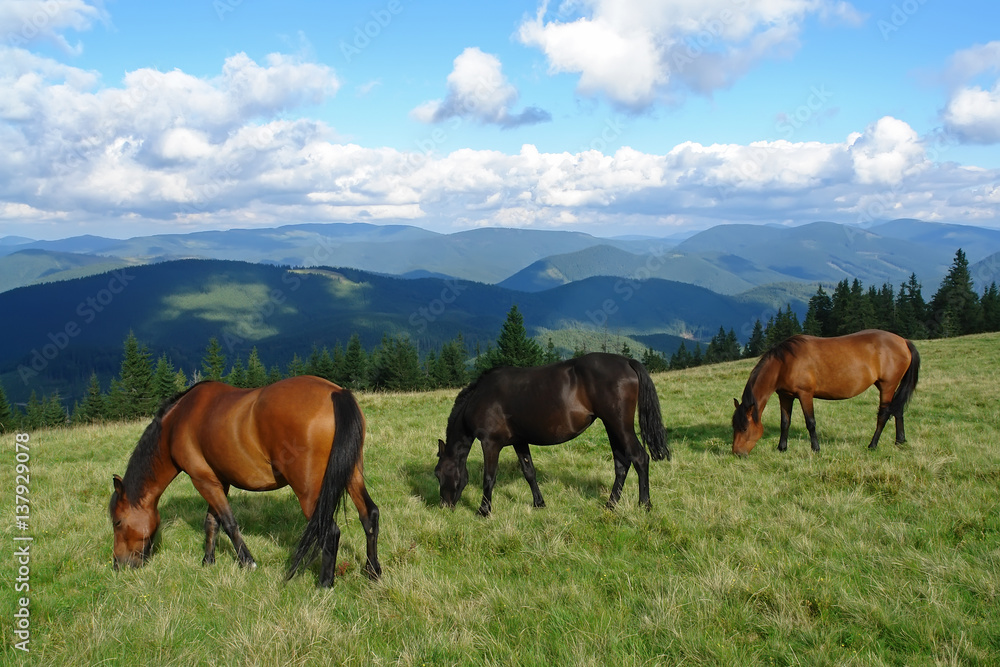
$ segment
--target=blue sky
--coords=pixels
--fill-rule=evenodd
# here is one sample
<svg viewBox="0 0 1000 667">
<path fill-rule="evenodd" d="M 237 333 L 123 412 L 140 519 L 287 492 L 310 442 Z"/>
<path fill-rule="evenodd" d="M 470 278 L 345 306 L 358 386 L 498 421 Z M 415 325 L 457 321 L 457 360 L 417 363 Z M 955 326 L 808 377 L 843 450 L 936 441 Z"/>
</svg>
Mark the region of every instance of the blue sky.
<svg viewBox="0 0 1000 667">
<path fill-rule="evenodd" d="M 669 235 L 728 222 L 799 224 L 821 219 L 855 223 L 901 216 L 1000 227 L 1000 10 L 994 2 L 790 0 L 581 0 L 560 3 L 480 1 L 465 3 L 395 0 L 348 3 L 274 3 L 261 0 L 203 0 L 166 3 L 6 0 L 0 6 L 0 233 L 53 239 L 85 233 L 117 236 L 332 221 L 414 224 L 444 232 L 492 225 L 578 230 L 602 236 L 625 234 Z"/>
</svg>

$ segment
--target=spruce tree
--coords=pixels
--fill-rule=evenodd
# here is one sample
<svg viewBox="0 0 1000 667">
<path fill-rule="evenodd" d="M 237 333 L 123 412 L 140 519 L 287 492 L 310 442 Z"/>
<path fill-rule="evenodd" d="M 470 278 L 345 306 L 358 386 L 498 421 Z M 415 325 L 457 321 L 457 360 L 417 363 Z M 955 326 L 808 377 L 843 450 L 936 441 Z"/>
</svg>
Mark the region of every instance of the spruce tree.
<svg viewBox="0 0 1000 667">
<path fill-rule="evenodd" d="M 0 385 L 0 433 L 10 432 L 15 430 L 14 417 L 14 412 L 8 400 L 1 383 Z"/>
<path fill-rule="evenodd" d="M 994 280 L 984 291 L 980 300 L 983 316 L 983 331 L 990 332 L 1000 331 L 1000 292 Z"/>
<path fill-rule="evenodd" d="M 760 356 L 766 350 L 763 327 L 759 318 L 755 322 L 752 332 L 743 352 L 744 358 L 755 358 Z"/>
<path fill-rule="evenodd" d="M 248 358 L 246 376 L 246 386 L 250 388 L 257 388 L 262 387 L 268 384 L 267 371 L 260 359 L 255 345 L 251 350 Z"/>
<path fill-rule="evenodd" d="M 507 317 L 501 329 L 500 335 L 497 341 L 497 346 L 489 360 L 489 367 L 505 366 L 518 367 L 525 367 L 541 365 L 544 359 L 544 353 L 540 345 L 535 341 L 528 337 L 523 317 L 515 303 L 508 312 Z"/>
<path fill-rule="evenodd" d="M 141 345 L 131 331 L 125 341 L 119 377 L 120 389 L 123 395 L 121 409 L 124 419 L 134 419 L 152 416 L 158 407 L 149 352 L 145 346 Z"/>
<path fill-rule="evenodd" d="M 237 356 L 229 372 L 224 378 L 225 382 L 234 387 L 243 388 L 247 387 L 247 375 L 241 357 Z"/>
<path fill-rule="evenodd" d="M 560 354 L 556 348 L 554 343 L 551 337 L 549 336 L 543 359 L 543 364 L 550 364 L 558 362 L 562 360 Z"/>
<path fill-rule="evenodd" d="M 444 344 L 435 363 L 435 378 L 441 387 L 462 387 L 468 382 L 467 360 L 468 356 L 461 333 L 455 339 Z"/>
<path fill-rule="evenodd" d="M 824 291 L 822 285 L 819 285 L 816 294 L 809 299 L 807 312 L 803 326 L 803 333 L 820 337 L 834 335 L 830 325 L 833 302 L 829 295 Z"/>
<path fill-rule="evenodd" d="M 106 412 L 105 399 L 101 391 L 100 383 L 95 371 L 91 375 L 88 386 L 83 400 L 75 411 L 73 417 L 75 422 L 82 423 L 94 423 L 104 421 L 107 417 Z"/>
<path fill-rule="evenodd" d="M 59 396 L 58 392 L 54 392 L 45 402 L 43 413 L 43 422 L 44 426 L 52 428 L 66 426 L 68 419 L 66 409 Z"/>
<path fill-rule="evenodd" d="M 930 327 L 932 335 L 943 337 L 976 333 L 982 329 L 983 314 L 978 295 L 973 288 L 973 283 L 964 252 L 960 248 L 956 253 L 952 266 L 930 303 L 931 318 Z"/>
<path fill-rule="evenodd" d="M 381 344 L 374 354 L 373 383 L 376 388 L 394 391 L 410 391 L 420 389 L 426 384 L 423 372 L 420 366 L 417 350 L 408 337 L 403 335 L 391 338 L 384 334 Z"/>
<path fill-rule="evenodd" d="M 681 370 L 689 367 L 692 363 L 692 358 L 686 347 L 685 341 L 682 340 L 678 348 L 671 357 L 670 362 L 670 370 Z"/>
<path fill-rule="evenodd" d="M 649 373 L 653 373 L 662 372 L 668 370 L 669 364 L 660 353 L 650 348 L 646 348 L 643 353 L 641 362 Z"/>
<path fill-rule="evenodd" d="M 210 380 L 221 381 L 225 373 L 226 365 L 226 358 L 216 337 L 211 337 L 207 346 L 205 355 L 202 361 L 202 380 Z"/>
<path fill-rule="evenodd" d="M 364 389 L 368 387 L 369 361 L 368 355 L 363 348 L 358 334 L 354 333 L 349 340 L 344 356 L 343 369 L 343 386 L 353 390 Z"/>
<path fill-rule="evenodd" d="M 272 384 L 281 380 L 284 378 L 280 369 L 279 365 L 273 365 L 269 371 L 267 377 L 267 384 Z"/>
<path fill-rule="evenodd" d="M 306 365 L 298 355 L 297 353 L 294 353 L 292 358 L 287 367 L 286 377 L 295 377 L 308 374 L 308 370 Z"/>
<path fill-rule="evenodd" d="M 314 346 L 308 362 L 308 373 L 328 380 L 336 383 L 339 379 L 335 377 L 335 370 L 332 358 L 326 345 L 321 350 Z"/>
<path fill-rule="evenodd" d="M 44 403 L 38 398 L 37 393 L 33 390 L 30 395 L 29 399 L 26 406 L 26 410 L 24 420 L 24 427 L 30 430 L 36 430 L 42 427 L 44 423 Z"/>
<path fill-rule="evenodd" d="M 177 375 L 172 363 L 171 363 L 165 353 L 160 356 L 157 362 L 153 375 L 153 386 L 157 404 L 161 405 L 175 395 L 179 390 L 177 382 Z"/>
</svg>

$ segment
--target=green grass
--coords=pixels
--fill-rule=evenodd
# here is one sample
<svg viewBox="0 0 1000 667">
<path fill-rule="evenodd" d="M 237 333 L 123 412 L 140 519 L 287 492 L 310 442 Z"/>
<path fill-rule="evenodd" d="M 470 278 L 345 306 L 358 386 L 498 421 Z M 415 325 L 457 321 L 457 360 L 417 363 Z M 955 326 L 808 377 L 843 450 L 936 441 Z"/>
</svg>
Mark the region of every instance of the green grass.
<svg viewBox="0 0 1000 667">
<path fill-rule="evenodd" d="M 470 485 L 455 511 L 439 509 L 433 457 L 456 392 L 360 395 L 368 421 L 366 469 L 369 490 L 383 512 L 380 552 L 385 577 L 372 583 L 363 576 L 364 540 L 354 509 L 342 522 L 341 575 L 332 590 L 316 589 L 316 567 L 286 585 L 281 575 L 305 521 L 288 490 L 265 494 L 233 492 L 233 506 L 260 569 L 249 573 L 236 567 L 228 538 L 220 538 L 218 565 L 201 567 L 203 502 L 184 475 L 174 482 L 160 503 L 163 520 L 159 550 L 142 570 L 115 573 L 110 566 L 111 528 L 106 512 L 113 472 L 121 474 L 144 423 L 31 433 L 32 500 L 31 653 L 25 657 L 11 648 L 13 499 L 5 492 L 2 523 L 4 661 L 40 664 L 253 664 L 806 665 L 989 665 L 1000 653 L 1000 334 L 918 343 L 924 360 L 920 385 L 906 415 L 909 444 L 894 446 L 890 428 L 876 452 L 867 450 L 876 412 L 874 392 L 850 401 L 816 403 L 821 453 L 811 453 L 800 411 L 793 418 L 788 453 L 777 453 L 777 402 L 765 412 L 765 437 L 745 460 L 729 454 L 732 398 L 741 392 L 751 361 L 655 376 L 675 459 L 651 464 L 652 512 L 639 508 L 634 475 L 629 478 L 622 503 L 612 513 L 603 508 L 613 477 L 610 451 L 600 425 L 565 446 L 535 449 L 535 463 L 548 508 L 535 510 L 511 450 L 502 453 L 492 518 L 477 517 L 483 458 L 477 446 L 470 458 Z M 7 435 L 0 489 L 13 489 L 13 442 Z"/>
</svg>

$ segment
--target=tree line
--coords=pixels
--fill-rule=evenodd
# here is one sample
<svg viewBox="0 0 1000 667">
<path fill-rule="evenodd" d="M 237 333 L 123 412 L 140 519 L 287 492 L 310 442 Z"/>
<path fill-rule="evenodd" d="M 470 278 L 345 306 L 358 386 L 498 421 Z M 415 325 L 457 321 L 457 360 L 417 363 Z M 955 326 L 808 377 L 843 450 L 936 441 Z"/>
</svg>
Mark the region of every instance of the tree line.
<svg viewBox="0 0 1000 667">
<path fill-rule="evenodd" d="M 153 363 L 149 350 L 130 332 L 124 343 L 120 370 L 105 392 L 96 374 L 92 374 L 84 397 L 68 411 L 57 393 L 39 398 L 34 392 L 23 410 L 9 403 L 0 385 L 0 431 L 80 423 L 137 419 L 152 416 L 163 402 L 199 380 L 221 380 L 238 387 L 254 388 L 297 375 L 314 374 L 353 390 L 411 391 L 464 386 L 473 378 L 495 366 L 535 366 L 562 359 L 550 338 L 544 347 L 528 336 L 521 313 L 515 304 L 509 311 L 496 343 L 482 351 L 477 344 L 471 356 L 461 335 L 426 354 L 422 363 L 417 348 L 407 335 L 385 336 L 375 350 L 366 351 L 355 333 L 344 347 L 338 340 L 333 349 L 314 347 L 306 359 L 295 354 L 285 367 L 265 367 L 254 347 L 244 361 L 240 355 L 229 361 L 217 339 L 210 339 L 199 367 L 189 377 L 163 354 Z M 911 339 L 937 338 L 1000 330 L 1000 293 L 995 282 L 977 295 L 963 250 L 958 250 L 949 272 L 929 302 L 922 297 L 922 287 L 914 274 L 896 290 L 891 284 L 864 287 L 858 279 L 840 281 L 830 294 L 820 285 L 810 299 L 805 319 L 801 323 L 789 304 L 762 323 L 758 317 L 745 345 L 741 345 L 734 330 L 721 327 L 704 349 L 697 341 L 690 348 L 684 341 L 670 357 L 647 347 L 639 358 L 651 373 L 756 357 L 791 335 L 802 333 L 820 336 L 837 336 L 869 328 L 885 329 Z M 634 356 L 625 342 L 618 353 Z M 587 349 L 576 348 L 573 356 L 585 354 Z"/>
</svg>

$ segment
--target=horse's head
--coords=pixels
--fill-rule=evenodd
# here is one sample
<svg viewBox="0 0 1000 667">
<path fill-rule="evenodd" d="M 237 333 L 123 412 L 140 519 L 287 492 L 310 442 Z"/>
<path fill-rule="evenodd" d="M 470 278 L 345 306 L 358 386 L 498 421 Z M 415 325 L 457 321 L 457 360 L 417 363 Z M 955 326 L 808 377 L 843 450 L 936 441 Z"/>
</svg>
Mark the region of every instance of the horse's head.
<svg viewBox="0 0 1000 667">
<path fill-rule="evenodd" d="M 435 468 L 435 475 L 439 481 L 441 502 L 442 506 L 454 508 L 468 482 L 468 471 L 464 460 L 454 454 L 450 455 L 446 454 L 446 444 L 439 438 L 438 462 Z"/>
<path fill-rule="evenodd" d="M 117 570 L 124 566 L 133 567 L 140 567 L 149 556 L 152 550 L 155 535 L 159 525 L 160 519 L 157 509 L 151 509 L 132 504 L 126 496 L 122 479 L 116 474 L 113 479 L 114 488 L 109 507 L 110 516 L 112 521 L 114 537 L 113 548 L 113 566 Z"/>
<path fill-rule="evenodd" d="M 742 403 L 734 398 L 735 411 L 732 418 L 733 434 L 732 452 L 737 455 L 744 456 L 750 452 L 763 434 L 763 426 L 757 404 L 751 396 L 751 400 L 746 400 Z"/>
</svg>

